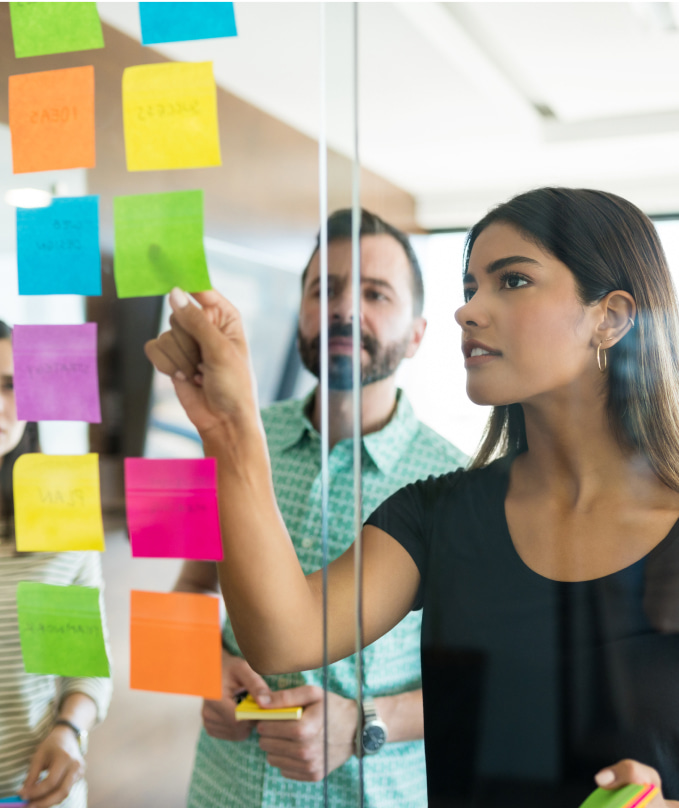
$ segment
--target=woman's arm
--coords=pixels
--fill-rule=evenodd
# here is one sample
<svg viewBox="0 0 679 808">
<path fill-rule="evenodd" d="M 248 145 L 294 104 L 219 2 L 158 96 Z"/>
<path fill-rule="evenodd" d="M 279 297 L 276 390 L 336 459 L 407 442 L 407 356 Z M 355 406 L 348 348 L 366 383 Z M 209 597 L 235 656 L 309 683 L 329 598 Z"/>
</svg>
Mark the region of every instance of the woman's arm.
<svg viewBox="0 0 679 808">
<path fill-rule="evenodd" d="M 206 455 L 217 459 L 218 495 L 225 558 L 217 565 L 221 589 L 239 646 L 254 669 L 262 673 L 312 669 L 322 664 L 322 574 L 318 572 L 305 578 L 276 503 L 265 436 L 259 416 L 255 381 L 238 311 L 215 291 L 195 295 L 202 308 L 191 305 L 187 296 L 175 290 L 170 298 L 173 309 L 172 329 L 146 345 L 146 353 L 158 370 L 171 376 L 180 402 L 202 437 Z M 419 581 L 419 572 L 408 554 L 399 544 L 377 528 L 367 528 L 364 549 L 364 643 L 372 642 L 399 622 L 411 607 Z M 352 548 L 329 567 L 329 656 L 334 661 L 355 651 L 354 572 Z"/>
</svg>

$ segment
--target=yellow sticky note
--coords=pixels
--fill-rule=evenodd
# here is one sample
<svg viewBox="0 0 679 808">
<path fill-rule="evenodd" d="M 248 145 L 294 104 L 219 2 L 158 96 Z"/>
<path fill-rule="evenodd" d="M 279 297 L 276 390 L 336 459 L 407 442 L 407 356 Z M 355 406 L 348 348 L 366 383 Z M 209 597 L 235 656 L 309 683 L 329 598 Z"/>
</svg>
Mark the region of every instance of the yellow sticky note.
<svg viewBox="0 0 679 808">
<path fill-rule="evenodd" d="M 217 112 L 216 89 L 211 62 L 197 63 L 172 62 L 131 67 L 124 70 L 123 78 L 123 112 L 127 167 L 129 171 L 156 170 L 217 166 L 221 165 Z"/>
<path fill-rule="evenodd" d="M 28 453 L 20 456 L 14 465 L 13 474 L 16 544 L 18 551 L 42 551 L 46 552 L 94 550 L 104 551 L 104 537 L 101 507 L 98 454 L 90 454 L 79 456 L 56 456 L 37 453 Z"/>
</svg>

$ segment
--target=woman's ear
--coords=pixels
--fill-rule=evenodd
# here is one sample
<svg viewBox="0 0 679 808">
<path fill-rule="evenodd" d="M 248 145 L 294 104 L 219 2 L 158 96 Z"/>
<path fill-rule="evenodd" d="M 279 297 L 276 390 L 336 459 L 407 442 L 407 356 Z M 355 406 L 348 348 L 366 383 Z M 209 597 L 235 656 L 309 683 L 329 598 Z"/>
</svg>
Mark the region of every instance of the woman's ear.
<svg viewBox="0 0 679 808">
<path fill-rule="evenodd" d="M 631 294 L 622 290 L 616 290 L 605 296 L 599 303 L 602 317 L 597 327 L 594 340 L 597 346 L 600 342 L 605 342 L 607 348 L 612 347 L 635 326 L 637 313 L 636 304 Z"/>
</svg>

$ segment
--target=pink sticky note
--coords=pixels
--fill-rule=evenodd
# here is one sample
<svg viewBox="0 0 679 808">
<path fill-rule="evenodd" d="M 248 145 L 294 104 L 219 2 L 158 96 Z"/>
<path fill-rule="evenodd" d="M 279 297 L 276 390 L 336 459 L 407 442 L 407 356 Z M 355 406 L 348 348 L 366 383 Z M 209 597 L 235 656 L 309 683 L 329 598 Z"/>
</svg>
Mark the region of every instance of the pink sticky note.
<svg viewBox="0 0 679 808">
<path fill-rule="evenodd" d="M 133 556 L 212 560 L 221 560 L 223 556 L 216 490 L 216 463 L 214 458 L 196 459 L 159 459 L 125 458 L 125 484 L 128 528 Z"/>
<path fill-rule="evenodd" d="M 87 323 L 80 325 L 16 325 L 13 332 L 14 384 L 18 419 L 28 421 L 53 420 L 101 422 L 97 362 L 97 323 Z"/>
</svg>

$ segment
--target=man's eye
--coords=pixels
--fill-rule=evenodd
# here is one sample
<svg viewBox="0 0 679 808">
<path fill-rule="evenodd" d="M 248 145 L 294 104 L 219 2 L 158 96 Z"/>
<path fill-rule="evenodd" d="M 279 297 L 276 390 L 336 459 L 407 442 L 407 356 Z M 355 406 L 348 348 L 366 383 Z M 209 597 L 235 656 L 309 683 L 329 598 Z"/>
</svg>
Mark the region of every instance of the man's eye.
<svg viewBox="0 0 679 808">
<path fill-rule="evenodd" d="M 366 290 L 365 297 L 370 300 L 385 300 L 386 296 L 382 293 L 376 290 Z"/>
</svg>

